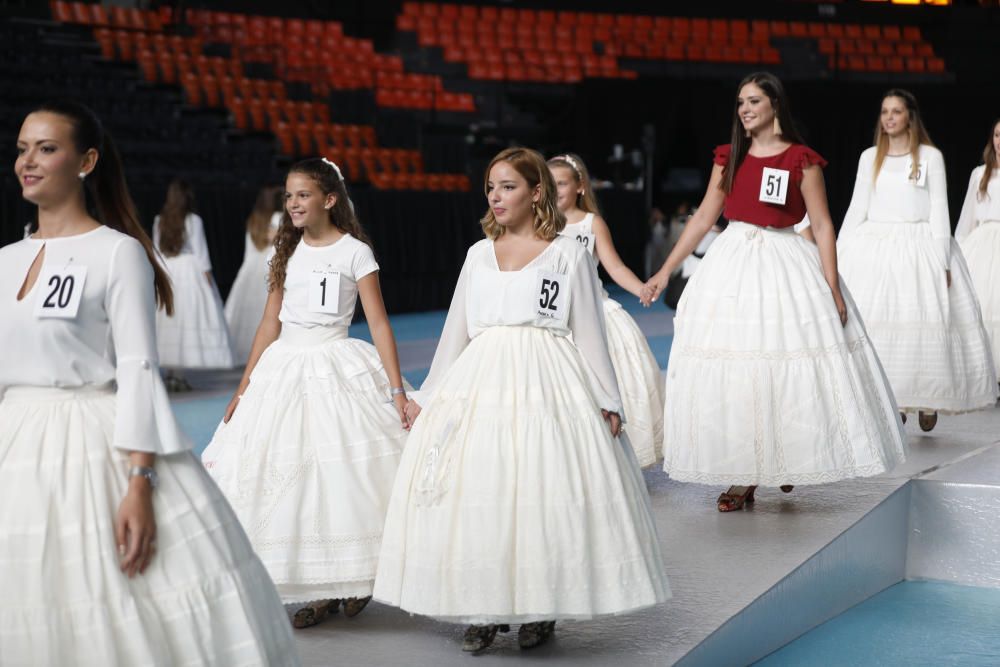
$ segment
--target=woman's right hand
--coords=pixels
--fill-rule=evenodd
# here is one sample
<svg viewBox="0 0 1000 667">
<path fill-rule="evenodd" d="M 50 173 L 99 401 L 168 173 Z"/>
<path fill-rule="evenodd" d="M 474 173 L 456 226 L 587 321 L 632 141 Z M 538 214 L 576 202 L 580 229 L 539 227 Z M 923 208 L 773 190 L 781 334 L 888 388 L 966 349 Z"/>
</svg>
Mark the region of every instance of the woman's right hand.
<svg viewBox="0 0 1000 667">
<path fill-rule="evenodd" d="M 645 304 L 650 304 L 658 299 L 660 295 L 666 288 L 669 281 L 669 274 L 661 277 L 660 274 L 655 274 L 644 286 L 640 294 L 640 300 Z"/>
<path fill-rule="evenodd" d="M 239 403 L 241 397 L 241 393 L 237 392 L 233 397 L 227 406 L 224 415 L 223 419 L 223 423 L 228 423 L 235 411 Z"/>
</svg>

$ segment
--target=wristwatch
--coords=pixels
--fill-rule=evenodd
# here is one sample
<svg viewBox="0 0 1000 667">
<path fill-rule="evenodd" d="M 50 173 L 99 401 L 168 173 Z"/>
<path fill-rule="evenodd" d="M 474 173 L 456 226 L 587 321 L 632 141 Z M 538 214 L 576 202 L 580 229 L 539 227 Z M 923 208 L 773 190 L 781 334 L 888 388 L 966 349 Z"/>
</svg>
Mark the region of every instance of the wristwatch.
<svg viewBox="0 0 1000 667">
<path fill-rule="evenodd" d="M 145 478 L 148 480 L 151 489 L 155 489 L 158 485 L 159 480 L 158 475 L 154 468 L 142 466 L 131 466 L 128 476 L 130 480 L 133 477 L 140 476 Z"/>
</svg>

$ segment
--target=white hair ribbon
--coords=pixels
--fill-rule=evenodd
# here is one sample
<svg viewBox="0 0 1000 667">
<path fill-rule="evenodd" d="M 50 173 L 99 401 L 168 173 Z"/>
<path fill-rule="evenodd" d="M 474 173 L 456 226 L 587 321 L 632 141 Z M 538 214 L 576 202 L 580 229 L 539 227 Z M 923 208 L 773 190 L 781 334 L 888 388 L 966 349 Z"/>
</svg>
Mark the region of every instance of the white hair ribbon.
<svg viewBox="0 0 1000 667">
<path fill-rule="evenodd" d="M 567 162 L 574 170 L 578 175 L 583 175 L 577 163 L 571 156 L 567 155 L 557 156 L 557 159 Z"/>
<path fill-rule="evenodd" d="M 325 157 L 321 158 L 321 161 L 333 168 L 337 175 L 340 180 L 344 182 L 344 179 L 341 171 L 337 164 L 330 160 Z"/>
</svg>

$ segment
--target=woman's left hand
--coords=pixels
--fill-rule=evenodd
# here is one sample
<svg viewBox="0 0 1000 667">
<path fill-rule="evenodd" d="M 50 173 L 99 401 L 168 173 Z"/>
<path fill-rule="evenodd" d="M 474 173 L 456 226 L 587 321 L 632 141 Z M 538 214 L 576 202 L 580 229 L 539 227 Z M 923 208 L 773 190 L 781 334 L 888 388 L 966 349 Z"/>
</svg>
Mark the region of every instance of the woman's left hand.
<svg viewBox="0 0 1000 667">
<path fill-rule="evenodd" d="M 950 288 L 952 284 L 952 279 L 951 272 L 950 270 L 946 270 L 946 279 L 947 287 Z"/>
<path fill-rule="evenodd" d="M 602 409 L 602 416 L 608 424 L 613 437 L 618 437 L 621 431 L 621 419 L 619 414 L 615 412 L 610 412 L 606 410 Z"/>
<path fill-rule="evenodd" d="M 404 430 L 409 430 L 412 424 L 406 413 L 406 408 L 409 401 L 405 394 L 397 394 L 393 396 L 393 402 L 397 410 L 400 419 L 401 425 Z"/>
<path fill-rule="evenodd" d="M 120 504 L 115 522 L 115 535 L 120 561 L 121 570 L 130 578 L 145 571 L 152 559 L 155 552 L 156 527 L 152 502 L 152 489 L 147 478 L 138 476 L 130 478 L 127 494 Z"/>
<path fill-rule="evenodd" d="M 833 298 L 842 326 L 846 326 L 848 319 L 848 317 L 846 305 L 842 295 L 839 289 L 833 291 Z"/>
</svg>

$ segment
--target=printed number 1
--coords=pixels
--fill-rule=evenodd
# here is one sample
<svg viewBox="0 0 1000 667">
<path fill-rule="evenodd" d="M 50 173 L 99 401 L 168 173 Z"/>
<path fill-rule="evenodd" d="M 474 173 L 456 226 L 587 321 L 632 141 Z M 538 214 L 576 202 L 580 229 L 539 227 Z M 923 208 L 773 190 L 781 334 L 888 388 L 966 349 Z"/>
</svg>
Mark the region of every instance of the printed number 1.
<svg viewBox="0 0 1000 667">
<path fill-rule="evenodd" d="M 558 310 L 555 301 L 559 293 L 559 282 L 548 279 L 542 279 L 541 293 L 539 301 L 540 307 L 554 311 Z"/>
<path fill-rule="evenodd" d="M 43 308 L 66 308 L 70 303 L 75 285 L 75 278 L 71 275 L 62 278 L 58 275 L 53 275 L 47 283 L 54 288 L 43 302 Z M 53 303 L 53 298 L 57 299 Z"/>
<path fill-rule="evenodd" d="M 320 283 L 322 289 L 321 296 L 321 306 L 325 306 L 325 297 L 326 291 L 327 279 L 325 276 Z"/>
</svg>

